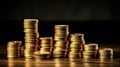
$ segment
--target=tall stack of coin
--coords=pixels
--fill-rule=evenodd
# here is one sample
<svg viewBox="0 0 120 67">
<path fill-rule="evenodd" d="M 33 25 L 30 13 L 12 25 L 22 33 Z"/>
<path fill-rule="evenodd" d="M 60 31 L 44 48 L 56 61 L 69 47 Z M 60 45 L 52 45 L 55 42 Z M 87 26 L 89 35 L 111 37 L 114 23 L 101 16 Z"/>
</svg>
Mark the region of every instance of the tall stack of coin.
<svg viewBox="0 0 120 67">
<path fill-rule="evenodd" d="M 16 58 L 20 57 L 21 51 L 21 47 L 22 41 L 9 41 L 7 44 L 7 57 L 10 58 Z"/>
<path fill-rule="evenodd" d="M 60 58 L 66 57 L 65 56 L 67 50 L 66 43 L 67 45 L 67 40 L 69 33 L 69 26 L 67 25 L 55 25 L 55 29 L 54 40 L 55 40 L 54 44 L 53 57 Z"/>
<path fill-rule="evenodd" d="M 83 58 L 96 58 L 98 54 L 98 44 L 94 43 L 88 43 L 90 44 L 86 44 L 84 45 Z"/>
<path fill-rule="evenodd" d="M 41 53 L 50 52 L 48 53 L 52 54 L 51 51 L 52 53 L 53 45 L 53 38 L 51 37 L 41 37 L 40 40 L 40 51 Z"/>
<path fill-rule="evenodd" d="M 84 34 L 80 33 L 73 33 L 75 34 L 70 34 L 70 40 L 69 53 L 68 57 L 71 58 L 77 58 L 81 57 L 81 53 L 83 50 L 83 46 L 85 43 Z"/>
<path fill-rule="evenodd" d="M 99 52 L 99 58 L 104 58 L 102 59 L 107 58 L 113 58 L 113 49 L 111 48 L 102 48 L 104 49 L 100 49 Z"/>
<path fill-rule="evenodd" d="M 24 36 L 25 42 L 25 47 L 24 54 L 25 58 L 35 58 L 33 57 L 34 51 L 37 51 L 36 47 L 37 48 L 36 46 L 38 46 L 38 40 L 39 36 L 38 27 L 38 20 L 36 19 L 24 19 L 24 28 L 25 38 Z"/>
</svg>

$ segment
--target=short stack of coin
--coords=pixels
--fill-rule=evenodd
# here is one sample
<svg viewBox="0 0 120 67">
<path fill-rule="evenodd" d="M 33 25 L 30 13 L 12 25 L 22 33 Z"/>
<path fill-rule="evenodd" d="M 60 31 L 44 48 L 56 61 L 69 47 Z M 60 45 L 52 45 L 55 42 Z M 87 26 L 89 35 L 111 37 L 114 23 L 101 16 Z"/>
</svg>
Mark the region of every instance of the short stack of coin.
<svg viewBox="0 0 120 67">
<path fill-rule="evenodd" d="M 16 58 L 20 57 L 21 51 L 21 47 L 22 41 L 9 41 L 7 44 L 7 57 L 10 58 Z"/>
<path fill-rule="evenodd" d="M 52 54 L 51 51 L 52 53 L 53 45 L 53 38 L 51 37 L 43 37 L 39 38 L 40 40 L 40 51 L 41 53 L 50 52 L 48 53 Z"/>
<path fill-rule="evenodd" d="M 100 49 L 99 52 L 99 58 L 104 58 L 102 59 L 106 58 L 110 58 L 108 59 L 113 58 L 113 49 L 111 48 L 102 48 L 104 49 Z"/>
<path fill-rule="evenodd" d="M 79 33 L 73 33 L 75 34 L 70 34 L 70 40 L 69 53 L 68 57 L 71 58 L 77 58 L 81 57 L 81 53 L 83 50 L 83 45 L 85 44 L 84 35 L 85 34 Z"/>
<path fill-rule="evenodd" d="M 83 58 L 96 58 L 98 54 L 98 44 L 94 43 L 88 43 L 90 44 L 86 44 L 84 45 Z"/>
<path fill-rule="evenodd" d="M 39 39 L 38 25 L 38 20 L 36 19 L 24 19 L 24 28 L 25 38 L 24 36 L 25 42 L 25 47 L 24 54 L 25 58 L 35 58 L 33 57 L 34 51 L 37 51 L 37 47 L 35 46 L 38 46 L 38 39 L 39 41 L 38 37 Z"/>
<path fill-rule="evenodd" d="M 61 58 L 65 57 L 65 55 L 67 50 L 66 43 L 67 45 L 67 40 L 69 33 L 69 26 L 67 25 L 55 25 L 55 29 L 54 40 L 55 40 L 53 53 L 53 57 L 57 58 Z"/>
</svg>

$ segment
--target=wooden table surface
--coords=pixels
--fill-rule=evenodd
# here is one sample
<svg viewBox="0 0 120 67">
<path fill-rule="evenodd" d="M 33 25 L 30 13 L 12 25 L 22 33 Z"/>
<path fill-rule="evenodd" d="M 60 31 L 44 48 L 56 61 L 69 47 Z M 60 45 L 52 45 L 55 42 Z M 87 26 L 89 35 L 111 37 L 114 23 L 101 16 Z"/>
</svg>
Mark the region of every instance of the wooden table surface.
<svg viewBox="0 0 120 67">
<path fill-rule="evenodd" d="M 120 67 L 120 50 L 119 45 L 115 46 L 114 44 L 113 46 L 107 45 L 110 47 L 114 49 L 114 58 L 112 59 L 98 59 L 100 58 L 94 59 L 86 59 L 82 58 L 74 59 L 70 59 L 66 58 L 58 59 L 57 58 L 48 60 L 37 60 L 33 59 L 29 60 L 25 60 L 25 58 L 21 58 L 10 60 L 9 61 L 6 57 L 6 47 L 4 48 L 5 47 L 0 47 L 0 66 L 3 67 Z M 106 47 L 105 45 L 104 47 Z"/>
<path fill-rule="evenodd" d="M 3 67 L 120 67 L 120 59 L 85 59 L 81 58 L 72 60 L 66 58 L 62 59 L 58 59 L 44 60 L 34 60 L 36 59 L 28 60 L 23 59 L 25 58 L 22 58 L 18 59 L 11 60 L 3 59 L 5 60 L 1 59 L 0 62 L 0 66 Z"/>
</svg>

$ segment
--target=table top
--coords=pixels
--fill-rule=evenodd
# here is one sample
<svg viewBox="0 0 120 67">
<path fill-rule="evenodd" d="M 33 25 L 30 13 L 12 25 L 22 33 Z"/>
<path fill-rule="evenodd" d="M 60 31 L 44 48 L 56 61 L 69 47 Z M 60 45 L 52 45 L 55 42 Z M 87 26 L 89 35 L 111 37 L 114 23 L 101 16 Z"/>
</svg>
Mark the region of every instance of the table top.
<svg viewBox="0 0 120 67">
<path fill-rule="evenodd" d="M 9 59 L 1 59 L 0 62 L 0 66 L 5 67 L 120 67 L 120 62 L 119 64 L 120 60 L 120 59 L 85 59 L 81 58 L 75 59 L 70 59 L 66 58 L 62 59 L 57 59 L 43 60 L 34 60 L 36 59 L 27 60 L 23 58 L 18 58 L 20 59 L 9 60 L 11 59 L 7 60 Z"/>
<path fill-rule="evenodd" d="M 11 60 L 6 58 L 7 54 L 6 53 L 6 47 L 0 47 L 0 57 L 1 55 L 0 60 L 0 66 L 3 67 L 120 67 L 120 52 L 119 45 L 117 46 L 113 45 L 109 45 L 105 46 L 101 45 L 102 47 L 106 47 L 108 46 L 114 49 L 114 55 L 113 59 L 98 59 L 100 58 L 88 59 L 81 58 L 75 59 L 64 58 L 58 59 L 57 58 L 46 60 L 35 60 L 37 59 L 26 60 L 25 58 L 21 58 L 13 59 Z"/>
</svg>

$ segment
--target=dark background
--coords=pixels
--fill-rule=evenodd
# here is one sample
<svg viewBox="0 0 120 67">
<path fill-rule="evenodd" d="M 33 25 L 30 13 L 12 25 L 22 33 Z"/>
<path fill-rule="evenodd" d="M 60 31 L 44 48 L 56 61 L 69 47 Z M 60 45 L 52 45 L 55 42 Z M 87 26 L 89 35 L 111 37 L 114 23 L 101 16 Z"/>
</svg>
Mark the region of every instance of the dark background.
<svg viewBox="0 0 120 67">
<path fill-rule="evenodd" d="M 119 38 L 120 38 L 119 28 L 120 28 L 119 23 L 118 25 L 120 17 L 119 16 L 119 2 L 115 1 L 99 0 L 94 1 L 82 0 L 84 1 L 78 0 L 32 0 L 15 0 L 17 1 L 11 0 L 4 0 L 0 2 L 0 32 L 0 44 L 4 44 L 8 42 L 10 40 L 24 40 L 23 25 L 23 20 L 26 18 L 35 18 L 39 20 L 39 32 L 41 37 L 46 36 L 53 36 L 54 34 L 54 25 L 57 24 L 68 24 L 70 29 L 70 33 L 79 33 L 77 32 L 84 33 L 85 35 L 86 44 L 87 43 L 92 42 L 103 44 L 120 44 Z"/>
<path fill-rule="evenodd" d="M 1 19 L 14 20 L 23 20 L 25 18 L 37 18 L 41 20 L 58 20 L 56 21 L 61 20 L 75 20 L 73 21 L 79 20 L 77 21 L 84 20 L 113 20 L 120 19 L 119 14 L 120 10 L 119 9 L 119 2 L 116 0 L 91 0 L 93 1 L 87 0 L 1 0 L 0 3 L 0 13 Z"/>
</svg>

